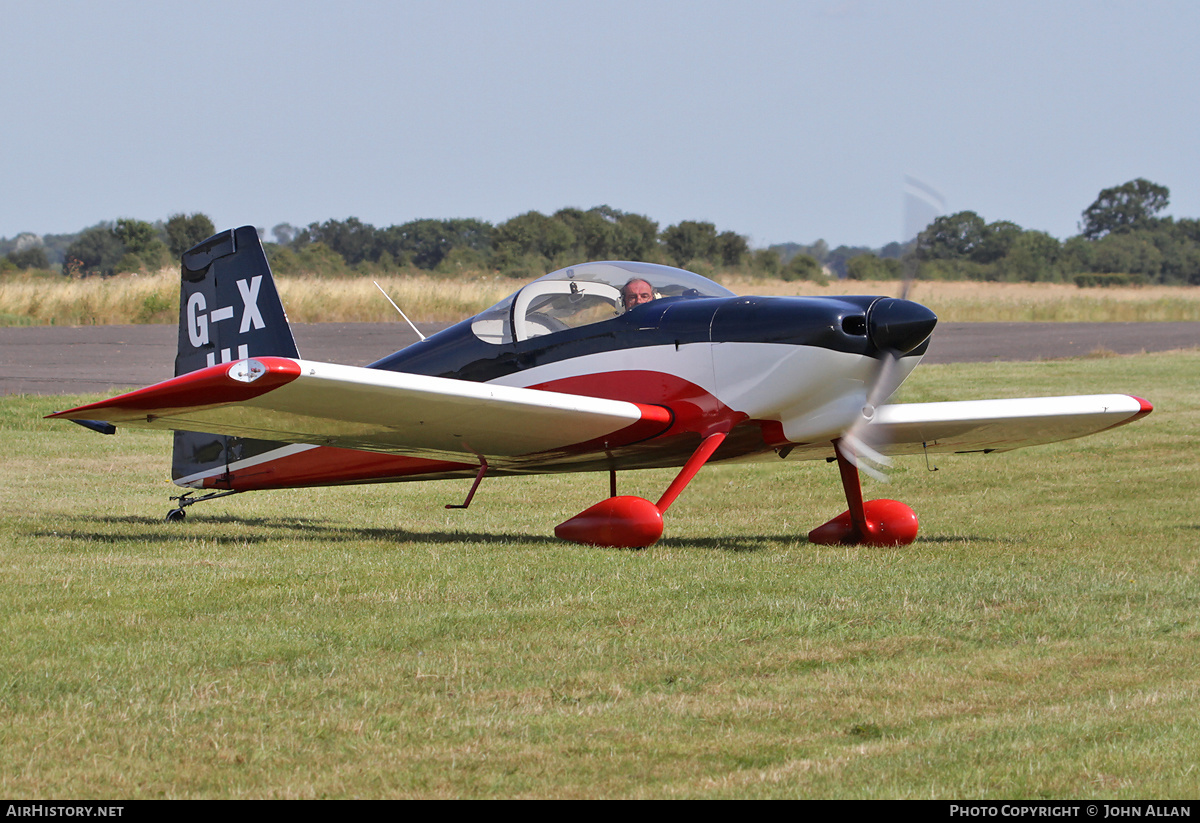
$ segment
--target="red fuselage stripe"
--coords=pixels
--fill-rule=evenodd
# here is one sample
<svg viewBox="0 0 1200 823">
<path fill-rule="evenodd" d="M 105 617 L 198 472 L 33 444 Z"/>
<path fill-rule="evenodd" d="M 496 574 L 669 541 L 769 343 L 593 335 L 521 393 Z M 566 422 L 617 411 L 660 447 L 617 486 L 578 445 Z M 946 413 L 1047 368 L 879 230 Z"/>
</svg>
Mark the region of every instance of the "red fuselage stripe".
<svg viewBox="0 0 1200 823">
<path fill-rule="evenodd" d="M 631 395 L 637 398 L 642 419 L 608 435 L 555 450 L 555 455 L 576 455 L 610 450 L 662 437 L 679 435 L 699 429 L 730 426 L 745 419 L 745 415 L 733 411 L 702 388 L 676 376 L 657 372 L 639 370 L 572 377 L 535 385 L 528 388 L 612 399 L 627 399 Z M 478 463 L 456 462 L 390 455 L 328 447 L 316 447 L 210 477 L 203 482 L 206 487 L 238 489 L 242 490 L 344 484 L 404 479 L 431 474 L 470 475 L 477 471 Z"/>
</svg>

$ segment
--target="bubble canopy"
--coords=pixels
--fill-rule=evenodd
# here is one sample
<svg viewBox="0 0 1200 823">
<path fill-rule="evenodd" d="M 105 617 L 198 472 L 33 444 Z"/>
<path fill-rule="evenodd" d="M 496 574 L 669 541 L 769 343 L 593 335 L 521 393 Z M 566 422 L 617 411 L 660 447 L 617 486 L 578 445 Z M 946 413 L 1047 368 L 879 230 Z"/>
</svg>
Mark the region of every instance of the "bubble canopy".
<svg viewBox="0 0 1200 823">
<path fill-rule="evenodd" d="M 673 267 L 639 262 L 592 262 L 569 267 L 544 275 L 480 314 L 472 322 L 472 330 L 483 341 L 496 344 L 509 343 L 612 319 L 626 312 L 622 299 L 622 289 L 631 282 L 641 280 L 649 284 L 655 300 L 735 296 L 733 292 L 697 274 Z M 636 305 L 628 311 L 638 311 Z"/>
</svg>

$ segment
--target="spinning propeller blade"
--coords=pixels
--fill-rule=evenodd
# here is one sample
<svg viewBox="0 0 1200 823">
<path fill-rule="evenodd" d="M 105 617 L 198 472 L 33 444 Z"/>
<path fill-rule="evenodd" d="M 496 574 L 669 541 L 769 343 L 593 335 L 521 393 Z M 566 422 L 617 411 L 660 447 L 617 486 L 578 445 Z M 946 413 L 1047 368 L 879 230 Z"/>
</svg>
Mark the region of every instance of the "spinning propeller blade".
<svg viewBox="0 0 1200 823">
<path fill-rule="evenodd" d="M 870 306 L 867 317 L 868 336 L 879 353 L 874 371 L 866 383 L 865 400 L 861 414 L 841 437 L 847 459 L 857 468 L 878 480 L 887 482 L 886 470 L 891 466 L 891 460 L 883 451 L 888 445 L 869 429 L 875 412 L 897 388 L 896 376 L 899 358 L 917 347 L 929 337 L 936 322 L 936 316 L 926 308 L 908 300 L 917 273 L 917 251 L 921 233 L 945 206 L 937 191 L 912 178 L 906 178 L 904 226 L 906 236 L 913 244 L 903 258 L 904 272 L 899 298 L 882 298 Z"/>
</svg>

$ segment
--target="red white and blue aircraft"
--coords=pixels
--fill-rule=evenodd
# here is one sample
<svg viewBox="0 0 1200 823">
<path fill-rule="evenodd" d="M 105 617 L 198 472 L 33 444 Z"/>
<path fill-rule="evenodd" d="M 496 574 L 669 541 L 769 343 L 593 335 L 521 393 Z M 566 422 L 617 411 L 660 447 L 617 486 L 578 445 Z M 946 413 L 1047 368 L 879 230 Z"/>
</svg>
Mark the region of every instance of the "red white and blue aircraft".
<svg viewBox="0 0 1200 823">
<path fill-rule="evenodd" d="M 177 377 L 152 386 L 54 415 L 109 433 L 119 426 L 174 430 L 173 480 L 188 491 L 167 518 L 182 519 L 185 506 L 214 497 L 254 490 L 474 477 L 465 506 L 486 476 L 573 472 L 609 472 L 610 496 L 555 527 L 561 539 L 602 546 L 645 547 L 662 537 L 664 513 L 708 462 L 826 460 L 839 466 L 849 509 L 808 534 L 810 541 L 827 544 L 903 545 L 916 539 L 917 519 L 910 507 L 893 500 L 863 501 L 858 470 L 867 456 L 1003 451 L 1088 435 L 1141 418 L 1153 409 L 1145 400 L 1123 394 L 884 405 L 926 352 L 937 317 L 916 302 L 888 297 L 742 297 L 692 272 L 642 262 L 594 262 L 568 267 L 535 280 L 486 311 L 362 368 L 300 359 L 255 228 L 245 227 L 220 233 L 183 254 Z M 678 467 L 679 472 L 657 501 L 616 494 L 616 475 L 623 470 Z"/>
</svg>

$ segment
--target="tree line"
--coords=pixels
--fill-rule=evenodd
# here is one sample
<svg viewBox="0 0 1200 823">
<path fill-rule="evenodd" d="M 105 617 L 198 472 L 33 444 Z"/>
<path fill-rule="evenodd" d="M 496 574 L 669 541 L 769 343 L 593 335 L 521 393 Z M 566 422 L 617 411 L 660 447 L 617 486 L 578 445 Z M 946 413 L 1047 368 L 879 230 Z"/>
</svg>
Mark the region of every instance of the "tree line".
<svg viewBox="0 0 1200 823">
<path fill-rule="evenodd" d="M 275 242 L 264 244 L 274 269 L 284 274 L 295 272 L 341 273 L 346 270 L 385 271 L 413 268 L 450 276 L 469 271 L 492 271 L 516 278 L 528 278 L 580 261 L 613 259 L 636 260 L 712 270 L 743 267 L 751 256 L 746 238 L 731 231 L 718 231 L 714 223 L 685 220 L 660 231 L 659 224 L 648 217 L 603 206 L 590 209 L 564 208 L 549 216 L 533 210 L 496 225 L 475 219 L 423 219 L 379 229 L 354 218 L 313 223 L 301 229 L 283 223 L 271 230 Z"/>
<path fill-rule="evenodd" d="M 878 248 L 789 243 L 753 250 L 745 237 L 703 221 L 683 221 L 662 229 L 649 217 L 602 206 L 589 209 L 565 208 L 548 215 L 533 210 L 496 225 L 477 219 L 420 219 L 380 229 L 353 217 L 297 227 L 284 223 L 259 232 L 274 270 L 280 274 L 313 274 L 325 276 L 421 271 L 447 277 L 485 271 L 526 279 L 582 260 L 631 259 L 683 267 L 709 276 L 732 270 L 756 276 L 818 281 L 831 277 L 873 280 L 901 278 L 907 263 L 917 267 L 921 278 L 1014 281 L 1073 281 L 1081 285 L 1116 283 L 1200 284 L 1200 220 L 1160 216 L 1169 203 L 1169 189 L 1141 178 L 1103 191 L 1082 213 L 1079 234 L 1064 241 L 1004 220 L 990 223 L 971 210 L 938 217 L 915 239 Z M 0 239 L 0 272 L 21 269 L 52 270 L 75 276 L 156 270 L 172 264 L 186 249 L 215 232 L 211 220 L 203 214 L 177 214 L 155 223 L 125 218 L 96 225 L 74 235 Z"/>
<path fill-rule="evenodd" d="M 1169 188 L 1140 178 L 1102 191 L 1094 202 L 1083 211 L 1079 234 L 1062 242 L 1044 232 L 1024 229 L 1008 220 L 989 223 L 972 211 L 936 218 L 920 236 L 917 251 L 923 277 L 1010 281 L 1073 281 L 1081 285 L 1160 283 L 1200 285 L 1200 220 L 1159 216 L 1169 203 Z"/>
<path fill-rule="evenodd" d="M 130 218 L 122 218 L 112 222 L 103 222 L 72 235 L 47 235 L 42 237 L 26 233 L 9 240 L 0 239 L 0 271 L 25 270 L 55 271 L 67 276 L 112 275 L 118 273 L 155 271 L 175 264 L 184 251 L 215 233 L 214 224 L 206 215 L 198 213 L 192 215 L 176 214 L 167 220 L 154 223 Z"/>
</svg>

